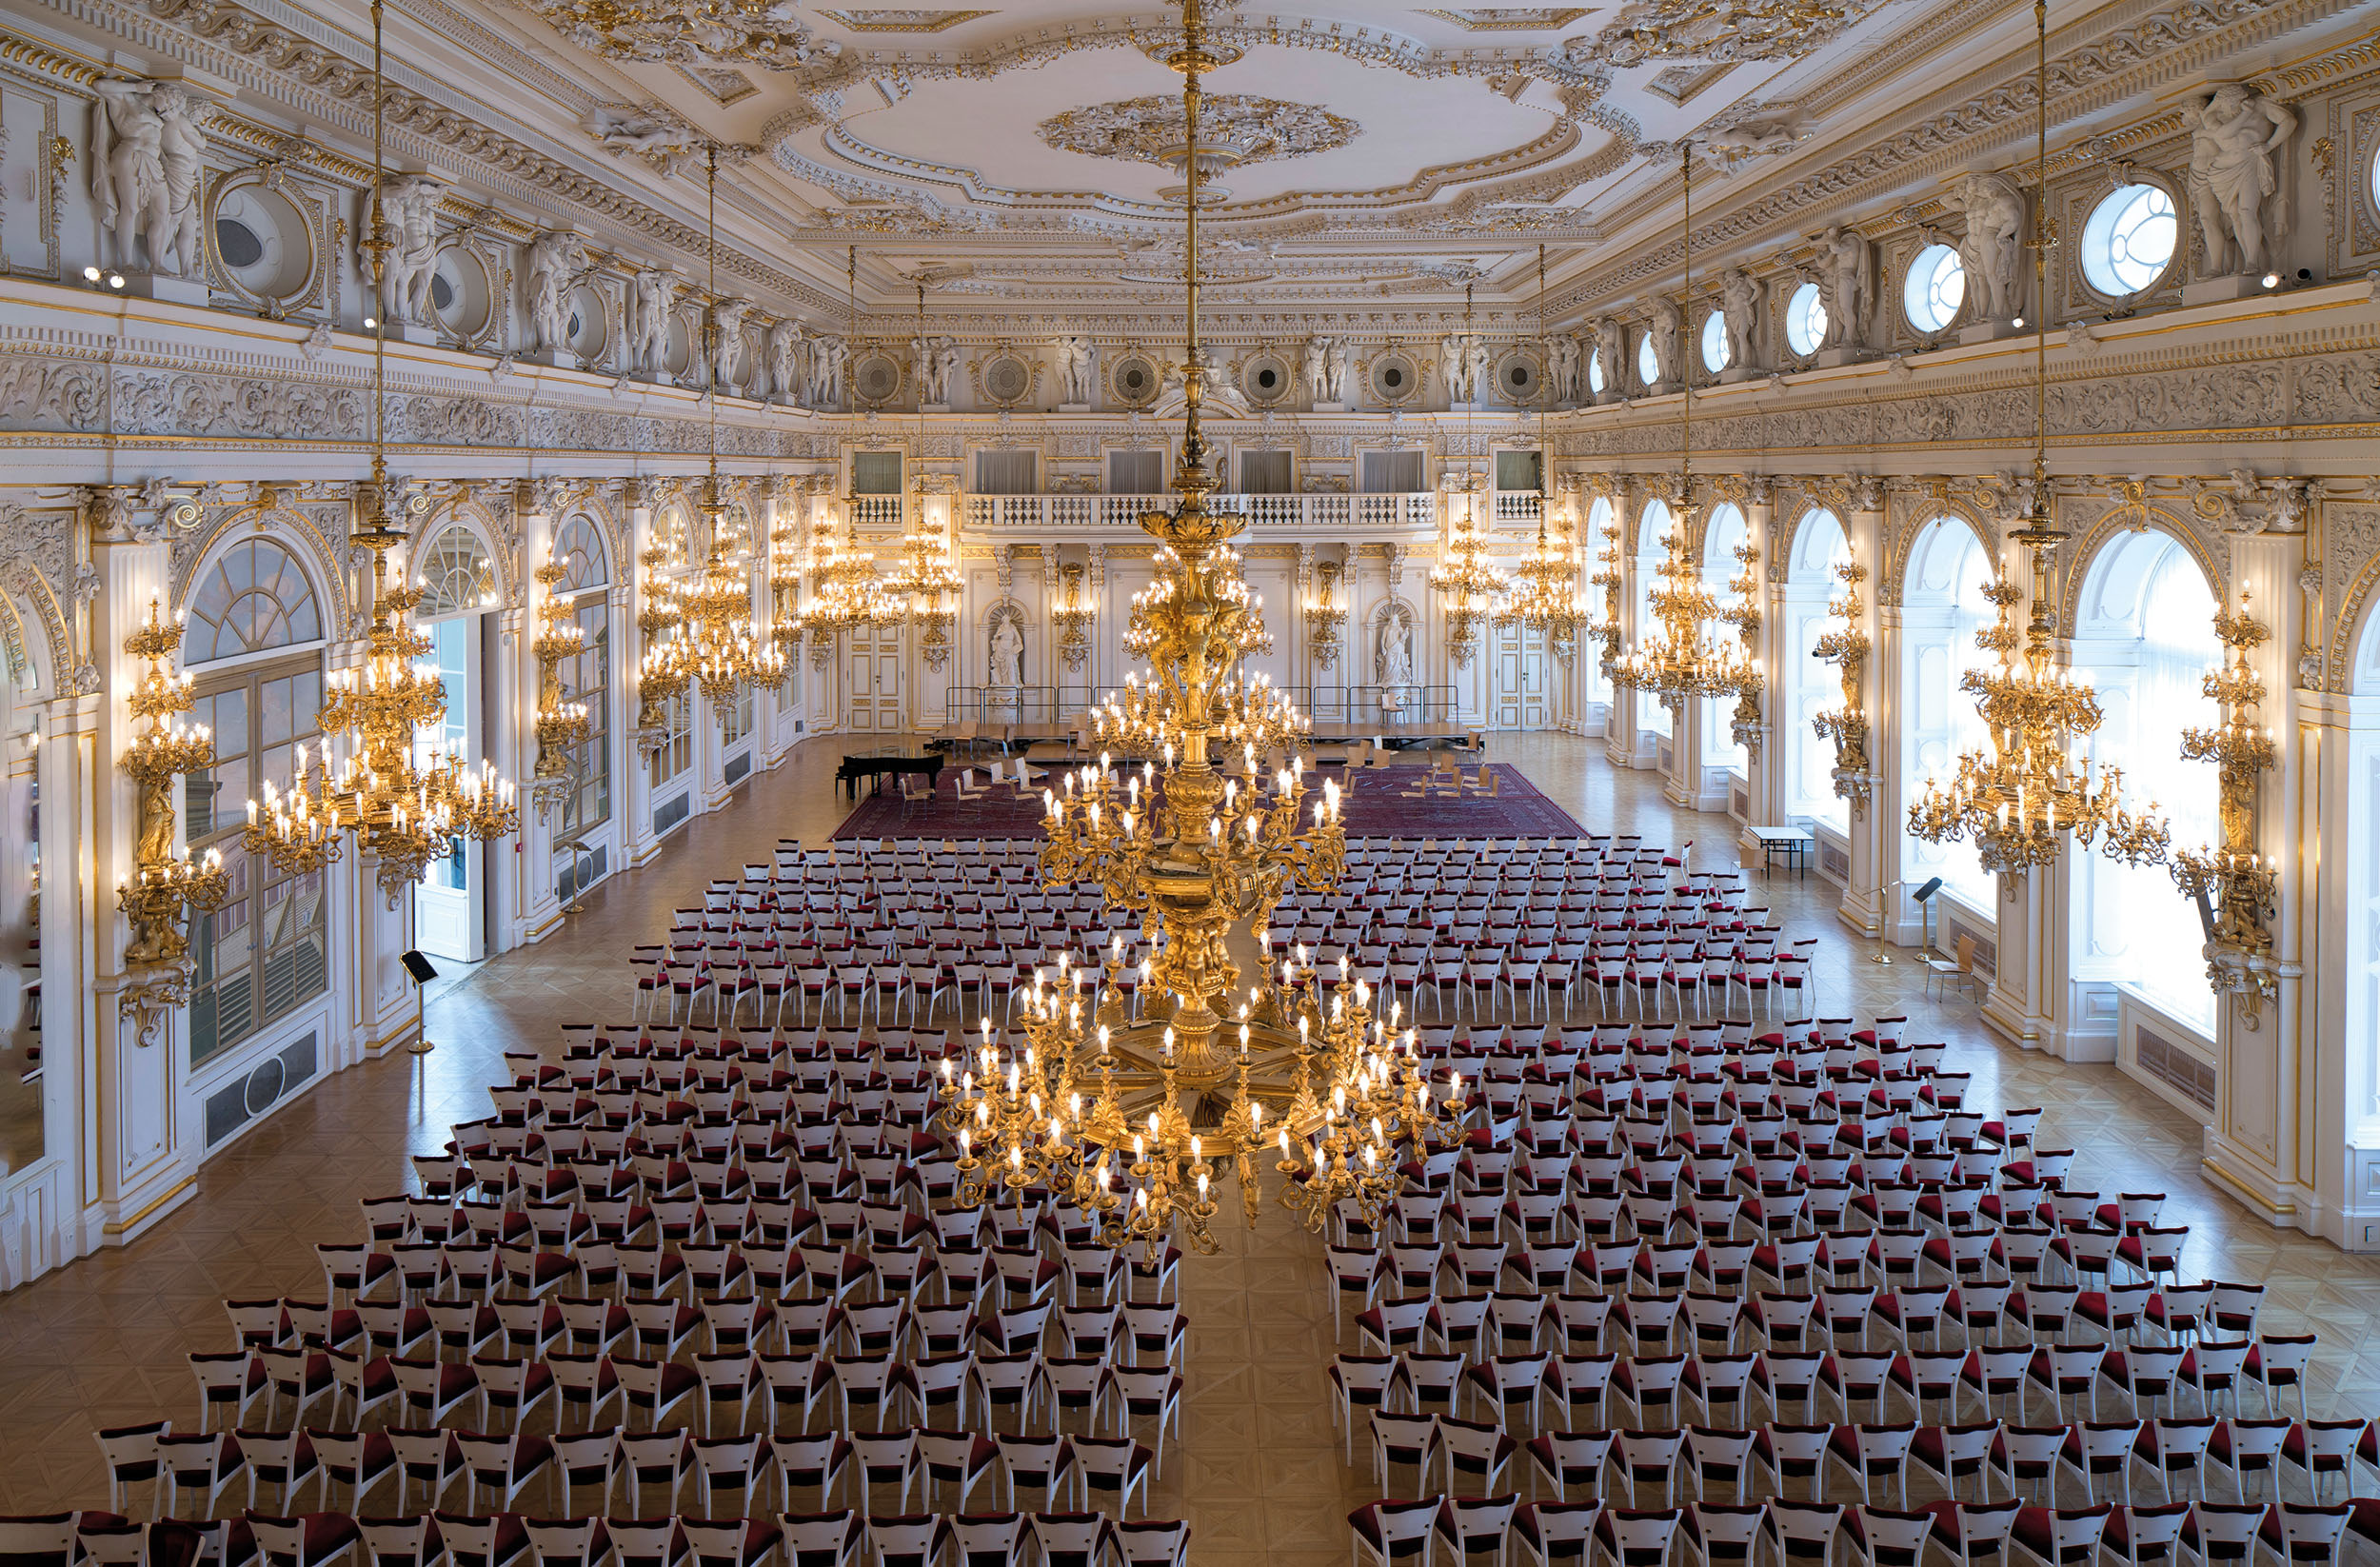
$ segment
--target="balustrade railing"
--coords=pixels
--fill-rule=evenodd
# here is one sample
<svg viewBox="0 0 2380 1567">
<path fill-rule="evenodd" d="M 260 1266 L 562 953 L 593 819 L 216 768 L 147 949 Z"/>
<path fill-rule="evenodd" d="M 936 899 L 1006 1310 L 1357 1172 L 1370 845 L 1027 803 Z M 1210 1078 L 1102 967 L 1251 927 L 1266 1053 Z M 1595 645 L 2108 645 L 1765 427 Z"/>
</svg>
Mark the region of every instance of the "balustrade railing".
<svg viewBox="0 0 2380 1567">
<path fill-rule="evenodd" d="M 1335 531 L 1353 528 L 1418 528 L 1435 526 L 1435 497 L 1426 491 L 1371 494 L 1219 494 L 1210 498 L 1211 508 L 1241 514 L 1256 527 L 1317 527 Z M 1022 495 L 966 494 L 961 500 L 962 526 L 970 531 L 1136 529 L 1146 511 L 1169 509 L 1179 499 L 1173 495 L 1068 494 Z"/>
</svg>

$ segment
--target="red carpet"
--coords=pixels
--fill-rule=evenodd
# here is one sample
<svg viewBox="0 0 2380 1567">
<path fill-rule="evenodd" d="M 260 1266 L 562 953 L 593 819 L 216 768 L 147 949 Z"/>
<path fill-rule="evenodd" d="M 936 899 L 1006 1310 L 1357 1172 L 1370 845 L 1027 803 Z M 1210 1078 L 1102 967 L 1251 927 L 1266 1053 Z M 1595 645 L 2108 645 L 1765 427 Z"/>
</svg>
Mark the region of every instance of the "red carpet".
<svg viewBox="0 0 2380 1567">
<path fill-rule="evenodd" d="M 1576 836 L 1584 830 L 1576 820 L 1533 786 L 1512 764 L 1490 764 L 1497 777 L 1499 792 L 1496 798 L 1414 799 L 1403 796 L 1423 769 L 1402 765 L 1357 773 L 1353 794 L 1345 803 L 1349 835 L 1407 839 Z M 883 795 L 865 795 L 833 835 L 836 839 L 919 837 L 965 839 L 1041 837 L 1042 805 L 1038 794 L 1021 800 L 1005 784 L 966 803 L 956 799 L 954 772 L 945 772 L 933 803 L 909 804 L 889 788 Z"/>
</svg>

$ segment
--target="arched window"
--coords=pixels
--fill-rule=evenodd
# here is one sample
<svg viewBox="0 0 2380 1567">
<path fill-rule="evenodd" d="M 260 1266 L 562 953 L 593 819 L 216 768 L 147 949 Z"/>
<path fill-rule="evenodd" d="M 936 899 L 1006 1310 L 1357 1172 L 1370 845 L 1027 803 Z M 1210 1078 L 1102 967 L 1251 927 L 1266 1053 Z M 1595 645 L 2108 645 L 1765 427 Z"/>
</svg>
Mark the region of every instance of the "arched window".
<svg viewBox="0 0 2380 1567">
<path fill-rule="evenodd" d="M 1598 495 L 1591 504 L 1578 542 L 1587 564 L 1583 573 L 1590 576 L 1601 568 L 1597 559 L 1606 543 L 1606 534 L 1616 513 L 1609 498 Z M 1602 669 L 1599 645 L 1587 641 L 1583 630 L 1578 663 L 1581 668 L 1583 702 L 1610 702 L 1612 695 L 1610 684 Z M 1609 606 L 1603 587 L 1582 584 L 1582 591 L 1586 593 L 1592 625 L 1601 626 L 1608 620 Z"/>
<path fill-rule="evenodd" d="M 573 789 L 565 802 L 563 826 L 557 841 L 581 836 L 608 820 L 611 813 L 609 728 L 611 685 L 607 556 L 599 526 L 581 513 L 565 519 L 555 534 L 552 551 L 565 572 L 555 590 L 554 619 L 574 621 L 581 632 L 581 652 L 557 665 L 565 700 L 584 702 L 590 721 L 589 736 L 571 751 Z"/>
<path fill-rule="evenodd" d="M 1963 752 L 1987 746 L 1988 735 L 1972 695 L 1959 687 L 1967 669 L 1992 666 L 1994 657 L 1975 645 L 1975 632 L 1995 619 L 1982 589 L 1993 574 L 1992 558 L 1972 527 L 1957 517 L 1936 517 L 1923 526 L 1914 540 L 1904 576 L 1902 618 L 1902 777 L 1912 799 L 1928 780 L 1950 781 Z M 1942 844 L 1904 836 L 1904 881 L 1914 887 L 1938 875 L 1952 890 L 1988 912 L 1993 907 L 1995 879 L 1984 872 L 1972 841 Z"/>
<path fill-rule="evenodd" d="M 2123 768 L 2126 803 L 2136 810 L 2153 805 L 2169 819 L 2173 844 L 2193 847 L 2218 842 L 2216 769 L 2211 764 L 2182 761 L 2179 750 L 2183 729 L 2218 724 L 2219 708 L 2202 690 L 2203 676 L 2222 664 L 2223 648 L 2211 626 L 2217 605 L 2203 571 L 2187 546 L 2172 535 L 2152 529 L 2118 540 L 2099 554 L 2086 578 L 2073 642 L 2074 678 L 2095 687 L 2105 718 L 2088 744 L 2094 764 Z M 2204 941 L 2194 903 L 2181 894 L 2165 866 L 2123 866 L 2092 852 L 2075 857 L 2075 979 L 2123 982 L 2172 1015 L 2212 1034 L 2214 997 L 2196 955 Z"/>
<path fill-rule="evenodd" d="M 1705 531 L 1700 580 L 1722 608 L 1733 606 L 1738 596 L 1728 586 L 1741 568 L 1733 551 L 1748 537 L 1747 520 L 1740 508 L 1729 502 L 1715 506 Z M 1718 698 L 1698 703 L 1704 726 L 1703 760 L 1706 765 L 1744 769 L 1749 763 L 1745 747 L 1735 741 L 1733 728 L 1734 698 Z M 1736 628 L 1724 623 L 1714 623 L 1709 632 L 1717 644 L 1733 647 L 1737 640 Z"/>
<path fill-rule="evenodd" d="M 1811 725 L 1818 712 L 1841 705 L 1842 692 L 1837 670 L 1815 659 L 1815 645 L 1829 625 L 1828 604 L 1841 586 L 1834 568 L 1850 556 L 1849 543 L 1838 517 L 1822 507 L 1806 511 L 1793 536 L 1785 596 L 1784 669 L 1779 672 L 1775 719 L 1784 742 L 1781 779 L 1786 815 L 1816 817 L 1848 831 L 1848 803 L 1834 793 L 1832 775 L 1835 761 L 1833 743 L 1817 736 Z"/>
<path fill-rule="evenodd" d="M 216 562 L 190 595 L 183 644 L 185 667 L 321 641 L 325 631 L 312 587 L 289 552 L 272 540 L 258 538 L 236 543 Z"/>
<path fill-rule="evenodd" d="M 475 532 L 460 525 L 449 526 L 437 535 L 415 565 L 415 575 L 426 593 L 417 614 L 424 620 L 475 612 L 496 605 L 499 595 L 493 565 Z"/>
<path fill-rule="evenodd" d="M 1633 578 L 1630 642 L 1639 646 L 1657 629 L 1650 599 L 1667 552 L 1663 542 L 1672 525 L 1672 515 L 1662 500 L 1648 500 L 1640 516 Z M 1638 732 L 1668 738 L 1673 733 L 1670 708 L 1651 692 L 1638 692 L 1635 704 Z"/>
<path fill-rule="evenodd" d="M 247 539 L 229 547 L 191 593 L 183 642 L 186 666 L 243 661 L 235 667 L 208 670 L 196 676 L 190 722 L 208 726 L 214 738 L 215 763 L 183 781 L 183 838 L 194 858 L 212 847 L 221 853 L 231 889 L 222 907 L 192 920 L 189 1048 L 193 1066 L 240 1044 L 328 988 L 327 878 L 322 870 L 291 875 L 241 846 L 246 803 L 268 781 L 287 786 L 298 744 L 318 745 L 323 685 L 320 651 L 300 649 L 324 636 L 316 596 L 290 553 L 270 539 Z"/>
</svg>

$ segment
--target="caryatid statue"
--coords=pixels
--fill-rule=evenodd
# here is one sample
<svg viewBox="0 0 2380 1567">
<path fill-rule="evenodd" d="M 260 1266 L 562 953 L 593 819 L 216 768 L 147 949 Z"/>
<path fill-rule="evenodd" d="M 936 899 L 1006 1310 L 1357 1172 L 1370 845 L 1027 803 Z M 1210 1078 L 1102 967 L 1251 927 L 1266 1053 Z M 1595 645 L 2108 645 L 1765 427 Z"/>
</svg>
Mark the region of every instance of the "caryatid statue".
<svg viewBox="0 0 2380 1567">
<path fill-rule="evenodd" d="M 207 143 L 203 126 L 210 110 L 179 83 L 103 80 L 91 84 L 96 94 L 90 181 L 103 224 L 113 231 L 115 265 L 135 270 L 135 241 L 146 238 L 150 272 L 175 276 L 195 272 L 201 256 L 200 181 Z"/>
<path fill-rule="evenodd" d="M 2192 131 L 2189 188 L 2200 223 L 2210 275 L 2255 275 L 2265 270 L 2270 245 L 2286 228 L 2278 202 L 2269 213 L 2267 203 L 2277 191 L 2277 155 L 2299 124 L 2295 111 L 2239 84 L 2225 84 L 2202 103 L 2183 105 L 2182 116 Z"/>
</svg>

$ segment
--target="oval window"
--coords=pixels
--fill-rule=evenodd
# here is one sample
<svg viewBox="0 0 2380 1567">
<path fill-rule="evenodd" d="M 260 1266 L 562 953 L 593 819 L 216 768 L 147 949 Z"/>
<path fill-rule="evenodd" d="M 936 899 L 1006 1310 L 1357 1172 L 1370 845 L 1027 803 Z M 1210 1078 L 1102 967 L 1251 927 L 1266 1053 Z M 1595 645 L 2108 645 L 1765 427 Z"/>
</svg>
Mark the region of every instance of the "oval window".
<svg viewBox="0 0 2380 1567">
<path fill-rule="evenodd" d="M 2133 183 L 2109 193 L 2093 208 L 2084 228 L 2080 260 L 2087 280 L 2101 295 L 2123 296 L 2143 291 L 2164 273 L 2175 253 L 2179 237 L 2176 210 L 2171 195 L 2159 186 Z"/>
<path fill-rule="evenodd" d="M 1599 396 L 1604 390 L 1607 383 L 1606 372 L 1601 360 L 1600 348 L 1592 351 L 1588 360 L 1586 373 L 1588 386 L 1591 393 Z"/>
<path fill-rule="evenodd" d="M 1912 326 L 1922 333 L 1933 334 L 1946 330 L 1957 316 L 1964 298 L 1964 266 L 1957 251 L 1947 244 L 1932 244 L 1921 250 L 1914 260 L 1904 287 L 1904 310 Z"/>
<path fill-rule="evenodd" d="M 1640 382 L 1649 388 L 1661 381 L 1661 367 L 1649 331 L 1639 338 L 1637 367 Z"/>
<path fill-rule="evenodd" d="M 1788 303 L 1786 313 L 1786 335 L 1789 347 L 1797 355 L 1807 357 L 1816 352 L 1825 341 L 1829 321 L 1821 291 L 1815 283 L 1804 282 L 1795 290 Z"/>
<path fill-rule="evenodd" d="M 1725 318 L 1722 312 L 1715 310 L 1706 316 L 1700 338 L 1701 358 L 1707 369 L 1715 373 L 1725 369 L 1730 363 L 1732 350 L 1729 342 Z"/>
</svg>

